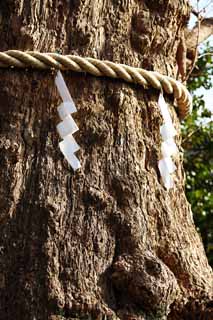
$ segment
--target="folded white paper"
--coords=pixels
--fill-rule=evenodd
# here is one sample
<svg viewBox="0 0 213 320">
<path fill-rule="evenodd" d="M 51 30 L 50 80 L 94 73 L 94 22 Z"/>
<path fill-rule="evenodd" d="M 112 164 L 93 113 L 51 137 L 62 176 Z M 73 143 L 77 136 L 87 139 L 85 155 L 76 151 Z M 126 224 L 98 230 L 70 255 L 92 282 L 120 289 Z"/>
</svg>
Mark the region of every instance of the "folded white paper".
<svg viewBox="0 0 213 320">
<path fill-rule="evenodd" d="M 165 175 L 169 174 L 173 173 L 176 169 L 176 167 L 171 158 L 172 157 L 168 157 L 161 159 L 158 164 L 159 170 L 161 174 L 161 176 L 167 176 Z"/>
<path fill-rule="evenodd" d="M 75 133 L 79 129 L 72 117 L 69 115 L 61 122 L 57 125 L 57 129 L 59 134 L 61 138 L 63 138 L 67 135 Z"/>
<path fill-rule="evenodd" d="M 169 122 L 166 122 L 168 123 L 164 123 L 160 128 L 160 131 L 163 141 L 173 138 L 177 133 L 176 129 L 175 129 L 173 124 Z"/>
<path fill-rule="evenodd" d="M 59 116 L 61 120 L 65 119 L 68 115 L 77 111 L 77 110 L 74 103 L 70 101 L 66 101 L 68 102 L 64 102 L 57 107 L 59 108 L 57 108 Z"/>
<path fill-rule="evenodd" d="M 163 177 L 162 178 L 164 185 L 166 188 L 168 190 L 174 187 L 174 183 L 173 179 L 171 175 L 167 175 Z"/>
<path fill-rule="evenodd" d="M 172 119 L 170 115 L 168 107 L 165 101 L 162 93 L 160 93 L 158 102 L 161 112 L 163 119 L 163 124 L 160 128 L 160 132 L 163 142 L 162 140 L 161 149 L 162 158 L 158 163 L 158 167 L 165 187 L 168 189 L 172 188 L 174 184 L 173 182 L 173 178 L 171 175 L 176 169 L 176 167 L 172 160 L 171 156 L 172 156 L 178 153 L 178 149 L 175 143 L 174 138 L 174 137 L 177 133 L 175 128 L 172 122 Z"/>
<path fill-rule="evenodd" d="M 178 149 L 176 145 L 176 144 L 173 139 L 169 139 L 167 140 L 162 142 L 161 147 L 161 151 L 163 158 L 168 157 L 174 155 L 176 155 L 178 153 Z"/>
<path fill-rule="evenodd" d="M 160 108 L 163 119 L 165 123 L 172 122 L 172 120 L 169 112 L 168 107 L 166 103 L 162 93 L 160 93 L 159 97 L 158 104 Z"/>
<path fill-rule="evenodd" d="M 59 145 L 61 151 L 66 159 L 73 169 L 74 171 L 80 168 L 81 167 L 80 163 L 78 159 L 73 152 L 72 154 L 68 148 L 63 148 L 63 146 L 60 142 Z"/>
<path fill-rule="evenodd" d="M 64 103 L 65 102 L 70 101 L 74 104 L 73 100 L 67 87 L 63 77 L 60 71 L 58 71 L 55 79 L 55 83 L 57 87 L 59 93 Z"/>
<path fill-rule="evenodd" d="M 59 143 L 59 147 L 64 156 L 73 169 L 75 171 L 81 167 L 80 163 L 78 159 L 74 153 L 81 149 L 71 134 L 75 133 L 78 129 L 77 125 L 70 114 L 71 114 L 77 111 L 75 105 L 67 87 L 60 71 L 58 71 L 55 81 L 57 88 L 62 99 L 63 103 L 59 105 L 57 109 L 59 116 L 62 121 L 57 125 L 57 130 L 60 136 L 63 140 Z"/>
<path fill-rule="evenodd" d="M 65 136 L 63 140 L 59 143 L 61 151 L 62 150 L 63 150 L 62 152 L 67 154 L 72 153 L 73 153 L 77 152 L 80 148 L 80 147 L 75 140 L 72 135 L 69 135 Z"/>
</svg>

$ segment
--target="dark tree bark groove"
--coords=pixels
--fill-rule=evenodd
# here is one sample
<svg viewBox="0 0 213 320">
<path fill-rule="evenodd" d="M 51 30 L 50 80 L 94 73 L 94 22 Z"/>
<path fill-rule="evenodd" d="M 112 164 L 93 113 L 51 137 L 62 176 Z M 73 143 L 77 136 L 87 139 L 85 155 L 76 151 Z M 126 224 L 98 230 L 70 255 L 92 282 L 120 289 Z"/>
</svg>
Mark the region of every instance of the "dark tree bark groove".
<svg viewBox="0 0 213 320">
<path fill-rule="evenodd" d="M 74 117 L 81 131 L 74 135 L 81 148 L 78 153 L 83 168 L 74 174 L 67 164 L 58 148 L 59 137 L 56 132 L 58 96 L 54 83 L 55 72 L 10 69 L 0 71 L 0 279 L 0 320 L 59 320 L 77 318 L 101 319 L 103 315 L 121 319 L 209 319 L 212 315 L 211 302 L 211 274 L 201 241 L 194 226 L 191 209 L 184 194 L 184 175 L 181 153 L 175 160 L 177 167 L 174 189 L 167 192 L 162 185 L 157 167 L 160 145 L 159 127 L 162 121 L 157 103 L 159 93 L 154 88 L 146 91 L 140 86 L 108 78 L 100 79 L 87 75 L 65 71 L 64 75 L 78 109 Z M 0 1 L 0 50 L 16 49 L 58 52 L 90 56 L 154 70 L 175 77 L 177 72 L 176 55 L 179 40 L 189 16 L 189 5 L 187 0 L 140 1 L 136 0 L 75 0 L 71 1 L 49 0 Z M 176 128 L 180 133 L 180 126 L 171 97 L 167 96 Z M 180 147 L 181 138 L 176 140 Z"/>
</svg>

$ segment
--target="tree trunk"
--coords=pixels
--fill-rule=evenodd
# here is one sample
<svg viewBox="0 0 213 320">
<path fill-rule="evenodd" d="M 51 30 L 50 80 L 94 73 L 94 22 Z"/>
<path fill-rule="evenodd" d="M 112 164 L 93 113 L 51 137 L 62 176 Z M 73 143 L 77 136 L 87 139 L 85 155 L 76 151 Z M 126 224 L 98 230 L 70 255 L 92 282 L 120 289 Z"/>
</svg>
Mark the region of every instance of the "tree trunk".
<svg viewBox="0 0 213 320">
<path fill-rule="evenodd" d="M 63 72 L 78 110 L 74 117 L 80 129 L 75 137 L 82 150 L 78 154 L 82 168 L 74 174 L 58 148 L 59 138 L 55 127 L 59 121 L 56 107 L 60 102 L 54 83 L 55 71 L 1 69 L 0 74 L 0 175 L 0 320 L 20 320 L 101 319 L 104 314 L 109 319 L 196 319 L 210 319 L 211 272 L 199 237 L 194 226 L 191 209 L 184 194 L 184 177 L 181 152 L 176 159 L 175 187 L 167 192 L 161 182 L 157 166 L 160 144 L 159 128 L 162 121 L 157 102 L 159 92 L 154 89 L 144 90 L 141 86 L 107 78 L 100 79 L 86 74 Z M 161 72 L 170 76 L 176 77 L 176 54 L 179 40 L 189 16 L 189 5 L 187 0 L 178 1 L 172 0 L 75 0 L 71 1 L 51 0 L 9 0 L 0 2 L 0 50 L 16 49 L 68 53 L 105 59 Z M 172 97 L 167 96 L 176 128 L 179 132 L 180 124 L 172 104 Z M 180 136 L 177 142 L 180 147 Z"/>
</svg>

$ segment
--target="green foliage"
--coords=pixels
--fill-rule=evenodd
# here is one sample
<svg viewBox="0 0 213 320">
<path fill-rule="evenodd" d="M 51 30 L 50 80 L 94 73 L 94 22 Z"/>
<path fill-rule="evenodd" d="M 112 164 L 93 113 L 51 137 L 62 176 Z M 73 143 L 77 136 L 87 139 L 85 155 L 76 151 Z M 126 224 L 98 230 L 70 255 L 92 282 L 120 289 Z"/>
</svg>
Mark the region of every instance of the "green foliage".
<svg viewBox="0 0 213 320">
<path fill-rule="evenodd" d="M 193 95 L 193 110 L 192 114 L 185 122 L 182 127 L 183 137 L 183 146 L 185 151 L 186 188 L 186 192 L 188 199 L 192 206 L 192 209 L 196 226 L 203 240 L 204 245 L 210 264 L 213 265 L 213 180 L 213 114 L 205 107 L 204 95 L 197 95 L 196 90 L 202 87 L 208 90 L 208 94 L 211 94 L 213 99 L 213 66 L 213 57 L 210 55 L 203 55 L 198 61 L 196 68 L 188 82 L 188 87 Z M 202 54 L 213 52 L 213 47 L 211 47 L 207 44 Z"/>
</svg>

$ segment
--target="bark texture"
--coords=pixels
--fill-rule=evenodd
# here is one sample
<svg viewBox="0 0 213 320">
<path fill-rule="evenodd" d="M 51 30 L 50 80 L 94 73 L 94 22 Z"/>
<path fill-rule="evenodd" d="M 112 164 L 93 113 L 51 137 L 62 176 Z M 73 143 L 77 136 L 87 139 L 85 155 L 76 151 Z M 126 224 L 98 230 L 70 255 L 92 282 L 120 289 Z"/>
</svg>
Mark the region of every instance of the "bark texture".
<svg viewBox="0 0 213 320">
<path fill-rule="evenodd" d="M 78 153 L 83 168 L 74 174 L 59 151 L 56 127 L 58 120 L 56 108 L 60 101 L 54 85 L 55 71 L 0 70 L 0 303 L 0 320 L 29 320 L 102 319 L 103 314 L 109 319 L 118 318 L 123 320 L 144 319 L 211 319 L 211 273 L 201 242 L 194 225 L 191 210 L 184 193 L 184 176 L 181 153 L 175 160 L 177 167 L 174 190 L 167 192 L 162 185 L 157 167 L 160 143 L 159 128 L 162 122 L 157 102 L 159 92 L 153 89 L 146 91 L 139 86 L 112 79 L 99 79 L 85 74 L 63 73 L 79 111 L 73 115 L 81 131 L 74 135 L 82 150 Z M 176 55 L 180 37 L 189 15 L 189 6 L 186 0 L 141 1 L 137 0 L 9 0 L 5 2 L 0 0 L 0 50 L 14 49 L 48 51 L 76 54 L 104 59 L 159 71 L 171 76 L 176 74 Z M 175 110 L 171 107 L 172 117 L 179 132 L 179 123 Z M 168 102 L 172 105 L 172 97 L 166 97 Z M 176 141 L 180 146 L 180 136 Z"/>
</svg>

